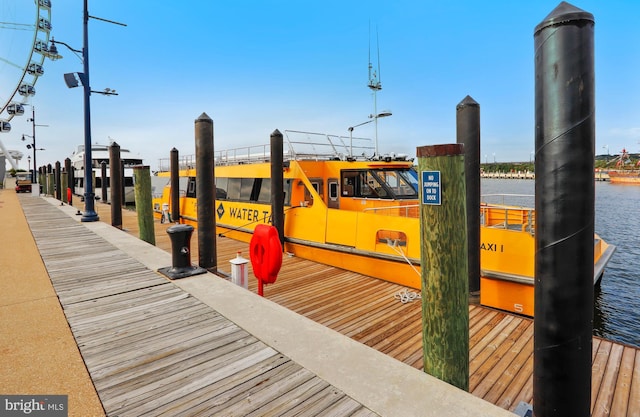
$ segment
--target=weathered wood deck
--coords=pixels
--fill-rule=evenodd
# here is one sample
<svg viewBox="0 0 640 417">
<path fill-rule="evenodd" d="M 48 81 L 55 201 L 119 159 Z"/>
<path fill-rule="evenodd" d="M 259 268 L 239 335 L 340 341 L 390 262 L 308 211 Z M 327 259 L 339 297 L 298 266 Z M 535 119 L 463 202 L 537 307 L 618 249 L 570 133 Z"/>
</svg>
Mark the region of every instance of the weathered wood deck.
<svg viewBox="0 0 640 417">
<path fill-rule="evenodd" d="M 283 306 L 419 369 L 422 369 L 421 313 L 419 301 L 403 304 L 394 295 L 406 289 L 397 285 L 293 257 L 284 258 L 283 267 L 276 283 L 265 287 L 265 297 Z M 470 306 L 470 391 L 475 395 L 512 412 L 520 401 L 531 403 L 533 399 L 532 373 L 533 369 L 533 320 L 478 306 Z M 597 338 L 593 338 L 592 390 L 592 416 L 640 416 L 640 349 Z M 229 272 L 229 260 L 235 257 L 237 252 L 248 253 L 248 244 L 218 237 L 218 269 Z M 157 246 L 167 251 L 171 250 L 165 231 L 168 226 L 156 223 Z M 124 229 L 136 236 L 137 224 L 134 212 L 123 211 Z M 108 222 L 110 207 L 98 203 L 97 208 L 102 220 Z M 194 234 L 191 244 L 194 262 L 197 258 L 197 239 Z M 256 282 L 250 272 L 250 290 L 256 293 Z"/>
<path fill-rule="evenodd" d="M 24 198 L 22 204 L 36 242 L 77 343 L 107 414 L 120 416 L 165 415 L 239 415 L 350 415 L 367 416 L 376 414 L 284 355 L 263 343 L 208 306 L 146 267 L 49 204 L 37 198 Z"/>
</svg>

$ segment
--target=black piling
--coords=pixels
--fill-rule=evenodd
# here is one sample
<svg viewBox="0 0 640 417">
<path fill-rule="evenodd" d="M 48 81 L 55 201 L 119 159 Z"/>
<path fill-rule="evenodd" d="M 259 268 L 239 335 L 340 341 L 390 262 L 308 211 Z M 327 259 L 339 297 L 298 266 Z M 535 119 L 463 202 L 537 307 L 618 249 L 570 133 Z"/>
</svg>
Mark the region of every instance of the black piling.
<svg viewBox="0 0 640 417">
<path fill-rule="evenodd" d="M 534 351 L 534 414 L 538 417 L 561 416 L 590 416 L 593 311 L 594 289 L 593 285 L 594 263 L 594 206 L 595 190 L 594 177 L 595 133 L 594 16 L 563 1 L 534 30 L 535 53 L 535 188 L 536 228 Z"/>
<path fill-rule="evenodd" d="M 65 162 L 65 167 L 64 171 L 66 176 L 65 180 L 66 186 L 63 191 L 64 195 L 63 199 L 67 204 L 72 205 L 72 197 L 71 197 L 73 193 L 69 193 L 67 189 L 72 188 L 72 184 L 73 179 L 72 174 L 71 162 L 70 158 L 66 158 L 64 162 Z"/>
<path fill-rule="evenodd" d="M 61 201 L 62 192 L 61 191 L 61 164 L 58 160 L 55 163 L 54 182 L 55 180 L 55 198 Z"/>
<path fill-rule="evenodd" d="M 122 229 L 122 194 L 121 190 L 122 186 L 120 146 L 114 141 L 109 148 L 109 160 L 110 182 L 109 187 L 110 193 L 111 215 L 111 220 L 112 226 Z"/>
<path fill-rule="evenodd" d="M 107 187 L 107 183 L 108 179 L 107 174 L 107 165 L 106 161 L 102 161 L 101 164 L 101 198 L 103 203 L 108 203 Z"/>
<path fill-rule="evenodd" d="M 171 210 L 171 221 L 176 222 L 180 222 L 180 210 L 179 203 L 180 199 L 179 178 L 179 151 L 174 147 L 170 152 L 170 178 L 171 194 L 170 198 Z"/>
<path fill-rule="evenodd" d="M 47 191 L 46 193 L 51 196 L 55 195 L 54 194 L 54 187 L 55 181 L 53 177 L 53 168 L 51 164 L 47 164 Z"/>
<path fill-rule="evenodd" d="M 464 144 L 464 162 L 466 189 L 467 240 L 468 244 L 468 259 L 469 297 L 471 303 L 479 303 L 480 291 L 480 195 L 481 191 L 480 182 L 480 106 L 474 99 L 467 95 L 456 107 L 456 127 L 457 143 Z"/>
<path fill-rule="evenodd" d="M 284 248 L 284 197 L 283 182 L 284 178 L 283 171 L 284 167 L 283 160 L 283 135 L 277 128 L 270 136 L 271 173 L 271 197 L 272 219 L 272 225 L 276 227 L 282 247 Z"/>
<path fill-rule="evenodd" d="M 198 231 L 199 266 L 216 273 L 217 265 L 216 229 L 215 212 L 215 193 L 214 140 L 213 121 L 205 112 L 195 121 L 195 142 L 197 171 L 196 176 L 196 187 Z"/>
</svg>

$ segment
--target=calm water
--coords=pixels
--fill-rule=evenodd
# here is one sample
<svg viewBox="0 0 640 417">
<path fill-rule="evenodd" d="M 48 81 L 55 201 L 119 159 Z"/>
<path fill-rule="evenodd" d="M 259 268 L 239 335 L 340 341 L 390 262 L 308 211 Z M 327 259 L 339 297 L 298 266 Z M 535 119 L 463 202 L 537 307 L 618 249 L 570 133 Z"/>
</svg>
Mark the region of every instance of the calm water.
<svg viewBox="0 0 640 417">
<path fill-rule="evenodd" d="M 594 312 L 594 334 L 605 338 L 640 347 L 640 229 L 639 225 L 640 201 L 640 185 L 616 185 L 605 182 L 596 182 L 595 221 L 595 230 L 606 242 L 618 246 L 606 269 L 600 285 L 596 290 Z M 531 180 L 505 180 L 483 179 L 481 184 L 482 194 L 506 193 L 513 194 L 534 194 L 535 183 Z"/>
</svg>

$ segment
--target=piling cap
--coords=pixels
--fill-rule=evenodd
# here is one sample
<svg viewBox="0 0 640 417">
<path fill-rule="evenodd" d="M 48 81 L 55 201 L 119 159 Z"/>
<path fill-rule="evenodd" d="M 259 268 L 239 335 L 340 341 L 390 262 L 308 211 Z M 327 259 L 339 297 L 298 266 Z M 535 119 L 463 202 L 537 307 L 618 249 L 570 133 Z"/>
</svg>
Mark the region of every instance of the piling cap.
<svg viewBox="0 0 640 417">
<path fill-rule="evenodd" d="M 544 29 L 550 27 L 571 24 L 581 21 L 587 21 L 593 24 L 594 22 L 594 18 L 592 14 L 576 7 L 564 1 L 563 1 L 546 17 L 544 18 L 542 22 L 537 25 L 534 31 L 534 36 Z"/>
<path fill-rule="evenodd" d="M 471 96 L 467 95 L 456 107 L 456 110 L 459 110 L 465 107 L 469 106 L 474 107 L 478 107 L 479 105 Z"/>
</svg>

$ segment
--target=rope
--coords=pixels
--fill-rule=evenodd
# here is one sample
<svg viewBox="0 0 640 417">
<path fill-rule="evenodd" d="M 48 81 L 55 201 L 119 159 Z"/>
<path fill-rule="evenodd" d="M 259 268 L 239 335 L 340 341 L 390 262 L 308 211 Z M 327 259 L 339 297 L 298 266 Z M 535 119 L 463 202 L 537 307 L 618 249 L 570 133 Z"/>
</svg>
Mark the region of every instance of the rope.
<svg viewBox="0 0 640 417">
<path fill-rule="evenodd" d="M 417 299 L 421 299 L 421 294 L 416 292 L 411 291 L 407 289 L 398 292 L 394 294 L 394 299 L 399 299 L 402 304 L 406 304 L 407 303 L 412 302 Z"/>
</svg>

